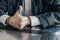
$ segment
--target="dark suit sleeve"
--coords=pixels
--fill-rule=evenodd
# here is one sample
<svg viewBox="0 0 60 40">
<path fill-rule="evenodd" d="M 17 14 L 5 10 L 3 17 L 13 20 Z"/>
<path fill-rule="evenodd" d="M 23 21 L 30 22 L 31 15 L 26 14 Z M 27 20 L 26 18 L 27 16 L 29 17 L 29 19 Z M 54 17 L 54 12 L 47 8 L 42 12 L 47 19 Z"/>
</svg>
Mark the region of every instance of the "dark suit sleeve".
<svg viewBox="0 0 60 40">
<path fill-rule="evenodd" d="M 4 15 L 4 13 L 5 15 L 8 10 L 7 5 L 8 7 L 8 3 L 7 2 L 9 1 L 5 0 L 0 0 L 0 16 Z"/>
<path fill-rule="evenodd" d="M 9 17 L 8 12 L 8 0 L 0 0 L 0 23 L 4 24 L 5 25 L 6 25 L 5 22 L 8 17 Z"/>
<path fill-rule="evenodd" d="M 40 21 L 40 22 L 43 26 L 45 28 L 48 26 L 54 25 L 55 24 L 60 23 L 60 13 L 56 12 L 50 12 L 52 13 L 48 13 L 42 14 L 37 16 Z"/>
</svg>

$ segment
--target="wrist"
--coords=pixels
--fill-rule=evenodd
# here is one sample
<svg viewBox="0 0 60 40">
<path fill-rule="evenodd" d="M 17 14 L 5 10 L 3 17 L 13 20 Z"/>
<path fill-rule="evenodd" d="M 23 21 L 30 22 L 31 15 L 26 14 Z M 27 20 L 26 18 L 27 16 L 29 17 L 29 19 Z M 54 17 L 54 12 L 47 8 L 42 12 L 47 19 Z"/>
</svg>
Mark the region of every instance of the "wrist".
<svg viewBox="0 0 60 40">
<path fill-rule="evenodd" d="M 28 19 L 28 25 L 31 25 L 31 20 L 29 16 Z"/>
<path fill-rule="evenodd" d="M 5 24 L 9 25 L 9 21 L 10 17 L 8 17 L 5 22 Z"/>
</svg>

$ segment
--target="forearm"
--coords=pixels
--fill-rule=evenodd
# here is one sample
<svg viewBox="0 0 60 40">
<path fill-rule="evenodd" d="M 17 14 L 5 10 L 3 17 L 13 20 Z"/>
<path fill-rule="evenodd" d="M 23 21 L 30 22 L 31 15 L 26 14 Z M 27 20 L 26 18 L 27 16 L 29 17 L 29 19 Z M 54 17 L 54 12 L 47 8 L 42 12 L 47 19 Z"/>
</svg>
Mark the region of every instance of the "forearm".
<svg viewBox="0 0 60 40">
<path fill-rule="evenodd" d="M 58 21 L 60 17 L 60 15 L 59 17 L 60 13 L 50 12 L 52 13 L 47 13 L 35 16 L 30 16 L 31 22 L 31 26 L 41 25 L 45 28 L 48 26 L 54 25 L 56 23 L 60 23 L 60 21 Z M 57 17 L 56 18 L 56 16 L 57 16 Z"/>
<path fill-rule="evenodd" d="M 45 28 L 48 26 L 55 25 L 55 23 L 60 23 L 59 19 L 60 21 L 59 17 L 60 19 L 60 13 L 54 12 L 50 12 L 52 13 L 47 13 L 36 16 L 39 18 L 41 25 Z"/>
<path fill-rule="evenodd" d="M 40 21 L 39 21 L 38 17 L 34 16 L 29 16 L 30 18 L 31 26 L 41 25 Z"/>
<path fill-rule="evenodd" d="M 8 17 L 9 17 L 8 12 L 8 7 L 7 9 L 8 5 L 8 4 L 6 0 L 5 1 L 3 0 L 4 1 L 0 0 L 0 22 L 4 24 L 5 25 L 6 25 L 5 22 Z"/>
<path fill-rule="evenodd" d="M 8 15 L 3 15 L 1 16 L 0 17 L 0 22 L 5 25 L 6 25 L 6 22 L 7 18 L 11 17 Z"/>
</svg>

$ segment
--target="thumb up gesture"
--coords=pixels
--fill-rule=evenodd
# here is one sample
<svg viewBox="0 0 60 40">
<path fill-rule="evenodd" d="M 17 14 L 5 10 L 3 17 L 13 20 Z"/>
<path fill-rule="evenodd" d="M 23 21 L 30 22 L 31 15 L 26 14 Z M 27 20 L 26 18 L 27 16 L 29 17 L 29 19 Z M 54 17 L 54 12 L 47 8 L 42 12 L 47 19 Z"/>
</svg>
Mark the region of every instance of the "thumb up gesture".
<svg viewBox="0 0 60 40">
<path fill-rule="evenodd" d="M 20 30 L 24 28 L 25 26 L 30 24 L 30 19 L 28 17 L 22 16 L 21 17 L 22 10 L 23 12 L 23 7 L 21 5 L 20 7 L 15 13 L 12 17 L 10 17 L 8 22 L 9 24 L 10 25 L 15 28 L 19 29 Z M 7 20 L 8 20 L 8 19 L 7 18 Z"/>
</svg>

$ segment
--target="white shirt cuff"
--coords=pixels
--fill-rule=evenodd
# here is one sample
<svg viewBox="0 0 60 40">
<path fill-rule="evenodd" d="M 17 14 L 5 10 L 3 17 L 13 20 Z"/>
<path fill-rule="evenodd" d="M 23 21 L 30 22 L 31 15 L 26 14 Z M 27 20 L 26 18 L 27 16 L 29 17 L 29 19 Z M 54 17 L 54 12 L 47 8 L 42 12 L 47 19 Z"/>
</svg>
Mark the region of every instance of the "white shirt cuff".
<svg viewBox="0 0 60 40">
<path fill-rule="evenodd" d="M 31 20 L 31 26 L 41 25 L 39 24 L 41 24 L 39 20 L 36 16 L 29 16 Z"/>
<path fill-rule="evenodd" d="M 5 25 L 6 25 L 5 22 L 8 17 L 11 17 L 7 15 L 3 15 L 1 16 L 0 17 L 0 22 L 4 24 Z"/>
</svg>

